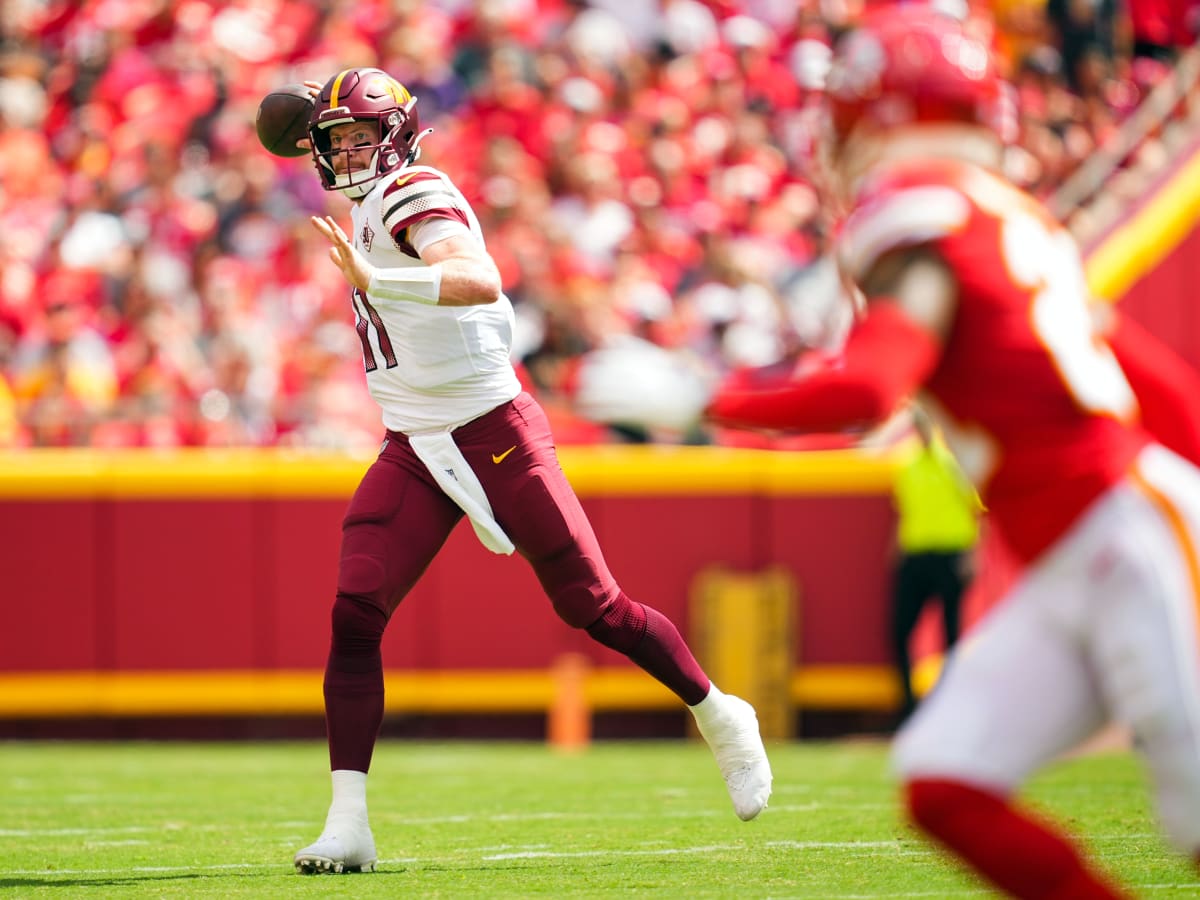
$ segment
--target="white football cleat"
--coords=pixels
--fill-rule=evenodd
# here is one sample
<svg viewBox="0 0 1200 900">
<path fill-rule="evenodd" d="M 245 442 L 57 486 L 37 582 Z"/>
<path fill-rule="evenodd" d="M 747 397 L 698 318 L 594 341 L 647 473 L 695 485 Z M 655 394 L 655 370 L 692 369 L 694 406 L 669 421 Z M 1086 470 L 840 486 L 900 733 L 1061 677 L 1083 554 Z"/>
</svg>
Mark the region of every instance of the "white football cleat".
<svg viewBox="0 0 1200 900">
<path fill-rule="evenodd" d="M 320 837 L 313 843 L 297 852 L 294 858 L 294 865 L 298 873 L 304 874 L 366 872 L 374 871 L 377 858 L 375 845 L 370 828 L 365 817 L 349 816 L 328 819 Z"/>
<path fill-rule="evenodd" d="M 698 728 L 714 755 L 723 776 L 737 816 L 744 821 L 752 820 L 767 806 L 772 784 L 772 774 L 759 729 L 757 717 L 753 706 L 732 694 L 712 698 L 720 701 L 715 711 L 702 722 L 697 718 Z"/>
</svg>

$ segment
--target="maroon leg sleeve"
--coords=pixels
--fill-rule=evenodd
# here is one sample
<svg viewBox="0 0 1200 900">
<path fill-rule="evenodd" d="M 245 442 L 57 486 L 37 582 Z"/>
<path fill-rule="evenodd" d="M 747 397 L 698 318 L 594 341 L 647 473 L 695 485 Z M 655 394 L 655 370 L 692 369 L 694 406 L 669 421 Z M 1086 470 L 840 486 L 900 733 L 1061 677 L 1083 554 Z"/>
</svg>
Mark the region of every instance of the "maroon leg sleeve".
<svg viewBox="0 0 1200 900">
<path fill-rule="evenodd" d="M 331 770 L 348 769 L 367 773 L 382 720 L 384 709 L 384 683 L 380 644 L 387 618 L 379 608 L 352 598 L 338 596 L 333 607 L 333 634 L 324 679 L 324 691 Z"/>
<path fill-rule="evenodd" d="M 588 634 L 601 644 L 622 653 L 674 692 L 688 705 L 699 703 L 708 694 L 710 683 L 673 623 L 657 610 L 631 600 L 621 591 L 603 616 L 586 629 Z"/>
<path fill-rule="evenodd" d="M 1126 896 L 1086 864 L 1072 844 L 1049 826 L 1017 811 L 1003 798 L 959 782 L 935 779 L 918 779 L 908 783 L 906 800 L 910 814 L 915 823 L 1007 894 L 1027 900 L 1117 900 Z"/>
<path fill-rule="evenodd" d="M 338 575 L 338 589 L 332 615 L 332 636 L 324 683 L 325 706 L 331 768 L 367 772 L 384 713 L 384 684 L 380 645 L 389 616 L 431 562 L 462 513 L 432 482 L 431 477 L 402 439 L 393 439 L 366 473 L 350 503 L 344 520 Z"/>
</svg>

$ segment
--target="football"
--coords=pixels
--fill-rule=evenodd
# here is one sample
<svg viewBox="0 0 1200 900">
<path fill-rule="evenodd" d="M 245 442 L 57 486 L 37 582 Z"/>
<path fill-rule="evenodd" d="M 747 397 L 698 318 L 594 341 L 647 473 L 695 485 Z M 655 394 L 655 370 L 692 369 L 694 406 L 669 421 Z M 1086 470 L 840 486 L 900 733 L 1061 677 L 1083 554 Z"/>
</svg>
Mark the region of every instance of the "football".
<svg viewBox="0 0 1200 900">
<path fill-rule="evenodd" d="M 258 138 L 265 149 L 275 155 L 283 157 L 296 157 L 305 155 L 310 151 L 296 146 L 296 142 L 308 137 L 308 124 L 314 105 L 310 90 L 305 85 L 296 83 L 283 86 L 266 95 L 258 107 L 255 124 Z"/>
</svg>

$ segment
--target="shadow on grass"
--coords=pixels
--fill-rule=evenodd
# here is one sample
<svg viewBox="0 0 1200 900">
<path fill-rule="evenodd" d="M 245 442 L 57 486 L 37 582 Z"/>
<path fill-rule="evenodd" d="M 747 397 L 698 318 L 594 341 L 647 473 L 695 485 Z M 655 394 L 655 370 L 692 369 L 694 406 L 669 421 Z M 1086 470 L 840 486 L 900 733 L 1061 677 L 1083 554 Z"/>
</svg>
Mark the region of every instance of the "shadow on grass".
<svg viewBox="0 0 1200 900">
<path fill-rule="evenodd" d="M 74 888 L 142 885 L 173 882 L 199 882 L 203 880 L 230 879 L 261 879 L 271 877 L 271 873 L 254 872 L 188 873 L 158 873 L 154 872 L 82 877 L 65 874 L 58 877 L 49 872 L 44 875 L 0 878 L 0 894 L 6 889 L 44 887 Z M 401 868 L 364 873 L 345 873 L 337 876 L 323 875 L 302 876 L 290 870 L 279 872 L 279 876 L 305 881 L 323 878 L 347 878 L 368 877 L 372 879 L 395 875 L 406 874 L 406 870 Z"/>
</svg>

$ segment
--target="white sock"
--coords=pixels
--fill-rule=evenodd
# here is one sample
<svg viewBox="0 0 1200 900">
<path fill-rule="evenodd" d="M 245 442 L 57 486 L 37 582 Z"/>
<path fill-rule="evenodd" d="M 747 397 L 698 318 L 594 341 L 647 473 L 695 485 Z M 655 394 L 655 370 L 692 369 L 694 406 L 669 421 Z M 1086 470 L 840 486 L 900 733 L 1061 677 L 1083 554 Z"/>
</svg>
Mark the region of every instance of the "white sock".
<svg viewBox="0 0 1200 900">
<path fill-rule="evenodd" d="M 703 700 L 689 708 L 693 714 L 702 731 L 719 713 L 720 698 L 724 696 L 714 683 L 710 683 L 710 690 Z"/>
<path fill-rule="evenodd" d="M 336 814 L 353 814 L 365 817 L 367 812 L 366 793 L 367 773 L 353 770 L 335 770 L 331 772 L 332 786 L 332 801 L 329 812 L 330 817 Z"/>
</svg>

